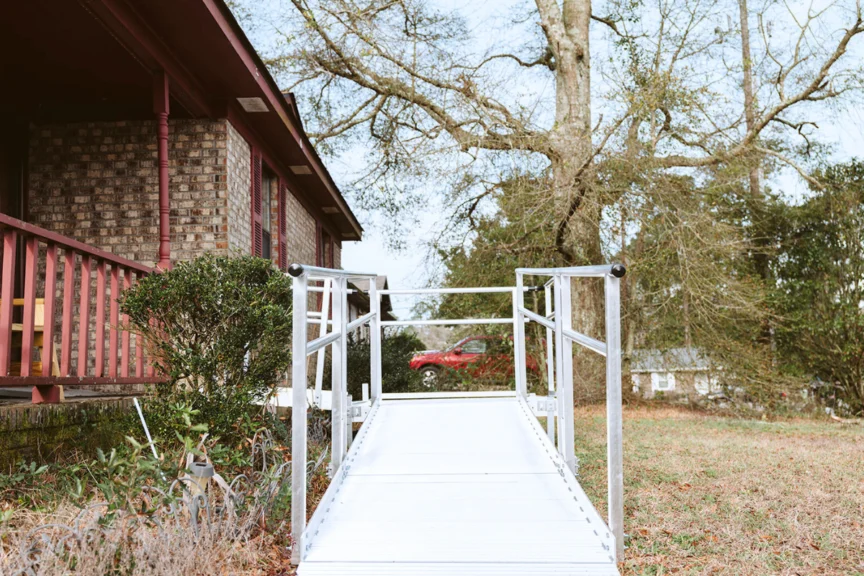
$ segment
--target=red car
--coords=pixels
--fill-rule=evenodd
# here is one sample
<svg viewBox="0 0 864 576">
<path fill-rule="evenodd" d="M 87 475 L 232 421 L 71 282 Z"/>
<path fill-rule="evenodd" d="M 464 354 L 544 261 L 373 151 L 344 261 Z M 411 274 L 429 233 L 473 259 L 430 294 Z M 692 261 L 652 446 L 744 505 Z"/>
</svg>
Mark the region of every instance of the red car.
<svg viewBox="0 0 864 576">
<path fill-rule="evenodd" d="M 464 339 L 444 351 L 430 350 L 416 353 L 409 363 L 409 368 L 421 371 L 424 385 L 431 387 L 436 385 L 443 370 L 463 371 L 473 377 L 510 377 L 514 370 L 512 337 L 488 336 L 471 336 Z M 529 355 L 526 359 L 526 367 L 533 372 L 538 372 L 538 365 L 535 359 Z"/>
</svg>

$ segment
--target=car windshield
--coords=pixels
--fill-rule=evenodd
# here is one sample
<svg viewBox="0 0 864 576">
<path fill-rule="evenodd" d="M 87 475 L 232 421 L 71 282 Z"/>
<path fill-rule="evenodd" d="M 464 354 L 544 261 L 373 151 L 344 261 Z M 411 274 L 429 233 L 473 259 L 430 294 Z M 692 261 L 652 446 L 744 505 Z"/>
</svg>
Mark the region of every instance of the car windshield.
<svg viewBox="0 0 864 576">
<path fill-rule="evenodd" d="M 468 341 L 463 344 L 462 349 L 464 353 L 475 354 L 482 354 L 486 352 L 486 345 L 487 341 L 484 339 L 473 339 Z"/>
<path fill-rule="evenodd" d="M 466 337 L 447 349 L 448 353 L 460 347 L 464 353 L 475 354 L 483 354 L 492 351 L 496 351 L 503 346 L 503 341 L 499 341 L 493 337 Z"/>
<path fill-rule="evenodd" d="M 463 339 L 459 341 L 450 347 L 446 348 L 446 351 L 452 351 L 462 346 L 468 341 L 471 339 L 469 338 L 463 338 Z"/>
</svg>

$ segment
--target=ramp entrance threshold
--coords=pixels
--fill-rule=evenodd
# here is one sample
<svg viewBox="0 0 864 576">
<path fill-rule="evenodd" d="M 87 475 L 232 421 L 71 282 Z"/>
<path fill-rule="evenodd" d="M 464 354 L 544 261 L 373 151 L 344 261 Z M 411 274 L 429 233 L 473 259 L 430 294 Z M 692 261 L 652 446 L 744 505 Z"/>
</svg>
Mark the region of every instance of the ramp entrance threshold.
<svg viewBox="0 0 864 576">
<path fill-rule="evenodd" d="M 346 574 L 415 575 L 544 574 L 617 575 L 613 537 L 527 405 L 513 393 L 513 397 L 443 398 L 384 400 L 373 408 L 307 528 L 305 540 L 307 551 L 297 573 L 301 576 Z"/>
<path fill-rule="evenodd" d="M 620 283 L 625 268 L 617 264 L 576 267 L 515 269 L 515 286 L 389 289 L 384 276 L 294 264 L 287 271 L 293 277 L 292 382 L 297 384 L 288 392 L 292 414 L 291 558 L 300 575 L 454 576 L 547 575 L 614 576 L 624 553 Z M 512 369 L 501 380 L 513 382 L 513 391 L 385 394 L 382 380 L 382 338 L 386 329 L 420 325 L 498 325 L 494 333 L 512 342 Z M 576 480 L 573 371 L 574 344 L 605 357 L 606 368 L 608 527 Z M 512 316 L 450 319 L 394 319 L 382 310 L 382 298 L 397 295 L 425 295 L 433 297 L 444 294 L 495 294 L 512 300 Z M 331 484 L 307 522 L 307 412 L 310 404 L 331 412 Z M 587 278 L 602 279 L 605 298 L 605 342 L 572 329 L 571 282 Z M 360 400 L 348 393 L 348 336 L 356 331 L 369 348 L 368 384 L 362 384 Z M 349 321 L 349 292 L 367 294 L 370 312 Z M 325 351 L 331 351 L 331 390 L 323 390 Z M 529 393 L 529 369 L 546 384 L 541 394 Z M 540 347 L 536 339 L 526 339 L 526 324 L 546 331 Z M 542 303 L 536 296 L 526 305 L 526 292 L 542 293 Z M 480 361 L 482 354 L 469 354 L 466 362 Z M 363 422 L 356 438 L 351 426 Z"/>
</svg>

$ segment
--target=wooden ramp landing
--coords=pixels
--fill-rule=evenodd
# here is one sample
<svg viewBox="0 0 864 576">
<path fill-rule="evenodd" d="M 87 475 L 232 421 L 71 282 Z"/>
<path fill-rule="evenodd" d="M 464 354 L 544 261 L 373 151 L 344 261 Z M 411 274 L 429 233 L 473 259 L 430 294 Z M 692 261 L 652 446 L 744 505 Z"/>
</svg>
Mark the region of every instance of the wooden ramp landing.
<svg viewBox="0 0 864 576">
<path fill-rule="evenodd" d="M 486 575 L 572 575 L 611 576 L 619 574 L 614 561 L 615 547 L 613 536 L 523 400 L 513 397 L 405 399 L 382 399 L 372 409 L 332 483 L 308 525 L 303 539 L 306 549 L 298 572 L 300 576 L 337 575 L 463 576 Z"/>
</svg>

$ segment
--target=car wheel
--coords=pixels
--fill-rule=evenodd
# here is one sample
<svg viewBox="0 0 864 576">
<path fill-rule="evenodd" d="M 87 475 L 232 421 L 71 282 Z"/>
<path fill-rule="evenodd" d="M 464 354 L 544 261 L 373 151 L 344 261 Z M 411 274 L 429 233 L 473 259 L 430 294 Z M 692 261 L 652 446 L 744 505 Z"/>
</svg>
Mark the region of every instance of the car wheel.
<svg viewBox="0 0 864 576">
<path fill-rule="evenodd" d="M 433 388 L 437 385 L 439 380 L 440 368 L 436 366 L 431 365 L 425 366 L 420 370 L 423 385 L 428 388 Z"/>
</svg>

